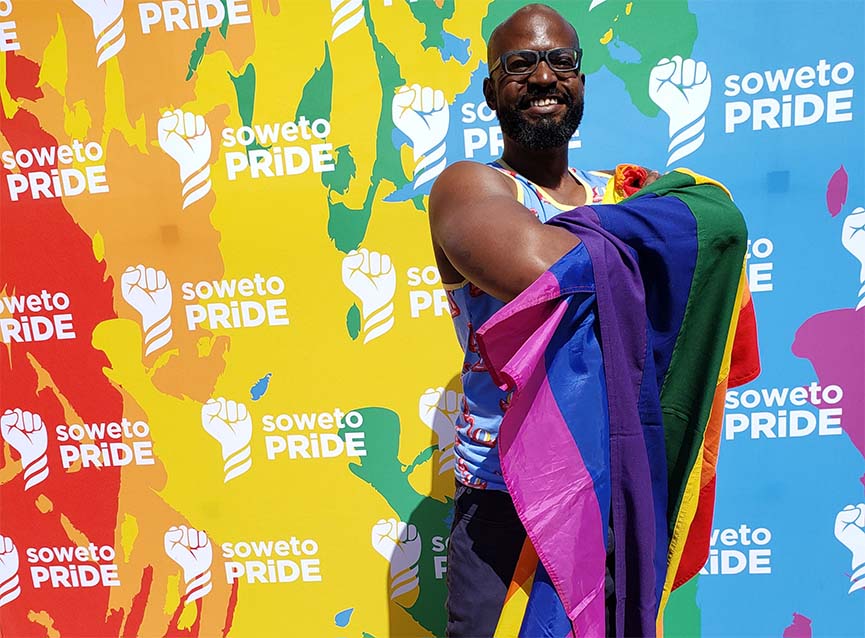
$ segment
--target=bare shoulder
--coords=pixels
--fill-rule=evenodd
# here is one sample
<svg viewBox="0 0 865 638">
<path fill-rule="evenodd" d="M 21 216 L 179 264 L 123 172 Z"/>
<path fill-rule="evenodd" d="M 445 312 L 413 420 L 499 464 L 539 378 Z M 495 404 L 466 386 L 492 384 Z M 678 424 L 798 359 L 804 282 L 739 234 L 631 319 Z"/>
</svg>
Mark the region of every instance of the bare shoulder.
<svg viewBox="0 0 865 638">
<path fill-rule="evenodd" d="M 512 299 L 528 286 L 553 263 L 575 245 L 577 240 L 567 231 L 542 224 L 535 215 L 518 201 L 515 181 L 507 175 L 491 167 L 471 162 L 460 162 L 449 167 L 439 176 L 431 192 L 429 202 L 429 219 L 433 246 L 442 281 L 455 284 L 468 280 L 484 291 L 503 301 Z"/>
<path fill-rule="evenodd" d="M 431 217 L 446 216 L 448 212 L 463 205 L 492 196 L 505 196 L 516 197 L 516 188 L 512 180 L 496 169 L 484 164 L 468 161 L 461 161 L 448 166 L 436 180 L 430 192 L 429 211 Z"/>
</svg>

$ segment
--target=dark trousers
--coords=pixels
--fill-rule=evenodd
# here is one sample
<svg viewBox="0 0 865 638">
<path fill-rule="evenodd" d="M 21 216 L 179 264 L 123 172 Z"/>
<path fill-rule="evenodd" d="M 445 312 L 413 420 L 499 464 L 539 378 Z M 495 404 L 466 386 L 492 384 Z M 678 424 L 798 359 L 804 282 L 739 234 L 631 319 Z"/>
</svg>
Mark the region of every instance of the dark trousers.
<svg viewBox="0 0 865 638">
<path fill-rule="evenodd" d="M 506 492 L 477 490 L 458 483 L 455 492 L 455 510 L 448 547 L 447 574 L 447 609 L 448 615 L 447 638 L 491 638 L 494 634 L 504 602 L 526 535 L 509 496 Z M 607 634 L 611 636 L 615 597 L 612 576 L 612 530 L 609 529 L 606 583 Z"/>
</svg>

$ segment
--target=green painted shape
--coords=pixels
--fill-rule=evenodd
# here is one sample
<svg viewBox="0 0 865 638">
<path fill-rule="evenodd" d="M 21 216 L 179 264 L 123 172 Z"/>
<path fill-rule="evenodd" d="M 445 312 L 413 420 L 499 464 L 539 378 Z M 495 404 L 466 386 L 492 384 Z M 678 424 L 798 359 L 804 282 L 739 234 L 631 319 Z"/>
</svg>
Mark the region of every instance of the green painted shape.
<svg viewBox="0 0 865 638">
<path fill-rule="evenodd" d="M 429 0 L 420 2 L 404 0 L 408 5 L 414 18 L 425 26 L 425 39 L 420 43 L 425 49 L 434 48 L 443 48 L 445 44 L 442 34 L 444 27 L 443 22 L 453 16 L 455 8 L 455 0 L 445 0 L 439 8 L 436 2 Z"/>
<path fill-rule="evenodd" d="M 356 165 L 353 157 L 351 153 L 349 144 L 336 148 L 334 152 L 336 157 L 333 171 L 321 173 L 321 179 L 323 184 L 331 191 L 343 194 L 347 191 L 351 180 L 356 176 Z"/>
<path fill-rule="evenodd" d="M 371 15 L 370 0 L 364 0 L 365 9 L 365 21 L 370 34 L 378 68 L 378 74 L 382 92 L 382 102 L 377 131 L 376 156 L 372 173 L 372 188 L 377 188 L 381 180 L 389 180 L 399 188 L 409 182 L 403 172 L 400 153 L 393 145 L 391 134 L 393 127 L 391 108 L 396 89 L 405 85 L 406 81 L 402 77 L 399 65 L 395 57 L 377 37 Z"/>
<path fill-rule="evenodd" d="M 697 604 L 697 597 L 699 577 L 698 575 L 674 591 L 671 595 L 664 615 L 664 634 L 666 638 L 697 638 L 701 637 L 702 621 L 700 608 Z"/>
<path fill-rule="evenodd" d="M 400 420 L 396 412 L 383 407 L 367 407 L 354 410 L 362 415 L 366 457 L 360 457 L 360 463 L 349 463 L 349 469 L 354 475 L 368 484 L 382 496 L 400 520 L 415 525 L 420 534 L 423 547 L 418 565 L 419 593 L 417 601 L 405 611 L 420 625 L 436 636 L 444 635 L 446 620 L 445 608 L 446 590 L 446 580 L 435 578 L 434 554 L 430 548 L 432 536 L 440 536 L 446 538 L 450 533 L 448 521 L 451 516 L 453 501 L 449 497 L 445 503 L 419 493 L 411 486 L 408 479 L 415 467 L 431 459 L 434 448 L 427 448 L 418 455 L 412 464 L 404 467 L 398 457 L 400 434 Z M 344 437 L 344 428 L 339 434 Z"/>
<path fill-rule="evenodd" d="M 433 445 L 421 451 L 406 469 L 405 472 L 408 476 L 413 472 L 415 468 L 431 459 L 438 446 Z"/>
<path fill-rule="evenodd" d="M 227 32 L 229 25 L 228 0 L 221 0 L 224 10 L 224 17 L 219 29 L 219 32 L 224 40 L 227 36 Z"/>
<path fill-rule="evenodd" d="M 320 174 L 322 183 L 328 190 L 327 197 L 329 211 L 328 224 L 328 234 L 338 250 L 346 253 L 357 248 L 365 235 L 372 207 L 372 197 L 376 191 L 369 189 L 362 210 L 351 209 L 341 202 L 334 202 L 331 194 L 335 191 L 341 194 L 346 192 L 356 173 L 356 166 L 350 152 L 337 154 L 337 160 L 344 155 L 344 166 L 337 166 L 334 171 Z M 318 118 L 329 119 L 332 107 L 333 73 L 328 46 L 325 42 L 325 55 L 321 66 L 316 68 L 312 76 L 303 88 L 302 95 L 295 114 L 295 121 L 302 115 L 311 120 Z M 338 173 L 337 177 L 331 174 Z"/>
<path fill-rule="evenodd" d="M 251 127 L 253 122 L 256 82 L 256 72 L 253 64 L 249 63 L 241 74 L 234 76 L 229 72 L 227 73 L 233 85 L 236 95 L 238 109 L 241 119 L 243 125 Z M 263 149 L 270 148 L 261 146 L 256 138 L 250 145 L 246 147 L 246 152 Z"/>
<path fill-rule="evenodd" d="M 356 165 L 353 157 L 346 157 L 346 170 L 337 177 L 322 172 L 322 184 L 328 188 L 329 217 L 327 227 L 329 236 L 339 251 L 346 253 L 358 248 L 365 237 L 376 195 L 383 181 L 389 181 L 399 188 L 409 181 L 403 172 L 399 150 L 395 149 L 391 141 L 392 124 L 391 115 L 391 104 L 396 88 L 405 85 L 396 58 L 377 37 L 371 15 L 370 0 L 364 0 L 366 26 L 370 34 L 375 55 L 382 95 L 382 99 L 377 127 L 375 158 L 363 205 L 358 209 L 350 208 L 343 203 L 334 200 L 331 193 L 345 194 L 354 183 L 356 172 Z M 304 88 L 296 117 L 301 114 L 310 119 L 321 116 L 329 120 L 332 101 L 333 75 L 328 50 L 326 46 L 324 63 L 315 72 Z M 422 198 L 416 198 L 415 205 L 422 208 Z M 354 184 L 355 188 L 364 188 L 363 184 Z"/>
<path fill-rule="evenodd" d="M 648 82 L 650 71 L 662 58 L 675 56 L 690 57 L 697 35 L 696 16 L 688 10 L 688 0 L 665 0 L 661 2 L 633 2 L 630 15 L 626 15 L 625 8 L 630 0 L 609 0 L 589 11 L 590 0 L 548 0 L 547 4 L 558 11 L 578 29 L 583 55 L 582 71 L 589 75 L 605 67 L 622 80 L 634 106 L 644 115 L 654 117 L 660 110 L 648 96 Z M 486 42 L 494 28 L 525 3 L 517 0 L 493 0 L 482 24 L 482 35 Z M 640 53 L 640 62 L 630 63 L 617 60 L 610 54 L 609 45 L 600 44 L 600 39 L 609 28 L 613 29 L 615 39 L 632 47 Z M 663 25 L 663 37 L 659 37 L 659 25 Z M 589 92 L 587 99 L 592 99 Z"/>
<path fill-rule="evenodd" d="M 242 73 L 236 76 L 228 72 L 228 75 L 231 80 L 235 90 L 237 99 L 239 112 L 243 125 L 251 126 L 253 117 L 256 81 L 256 74 L 254 65 L 250 63 L 246 67 Z"/>
<path fill-rule="evenodd" d="M 324 58 L 321 66 L 317 67 L 305 85 L 294 116 L 295 122 L 300 116 L 304 116 L 310 121 L 320 118 L 329 120 L 331 115 L 333 86 L 333 70 L 328 46 L 325 41 L 324 48 Z"/>
<path fill-rule="evenodd" d="M 361 326 L 361 314 L 356 304 L 352 304 L 347 313 L 346 320 L 346 328 L 352 340 L 356 340 L 360 332 Z"/>
<path fill-rule="evenodd" d="M 190 57 L 187 74 L 185 80 L 188 81 L 193 77 L 203 58 L 207 44 L 211 35 L 210 27 L 207 27 L 196 40 L 192 51 Z M 228 18 L 228 7 L 227 0 L 221 0 L 224 10 L 224 17 L 219 29 L 219 32 L 225 40 L 227 34 L 227 30 L 229 25 Z"/>
<path fill-rule="evenodd" d="M 327 227 L 329 236 L 338 250 L 345 253 L 358 249 L 365 235 L 371 214 L 373 199 L 377 190 L 370 188 L 367 192 L 367 197 L 361 209 L 353 209 L 340 202 L 333 201 L 328 192 L 329 219 Z"/>
<path fill-rule="evenodd" d="M 194 75 L 203 58 L 207 44 L 211 33 L 208 27 L 196 40 L 193 50 L 190 55 L 187 74 L 185 80 L 189 81 Z"/>
</svg>

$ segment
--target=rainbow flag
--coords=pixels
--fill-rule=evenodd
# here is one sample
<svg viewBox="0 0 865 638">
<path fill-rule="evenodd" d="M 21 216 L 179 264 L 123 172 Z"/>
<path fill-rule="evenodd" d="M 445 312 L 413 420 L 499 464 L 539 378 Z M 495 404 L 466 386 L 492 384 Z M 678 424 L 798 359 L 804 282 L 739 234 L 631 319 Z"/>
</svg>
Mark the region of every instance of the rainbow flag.
<svg viewBox="0 0 865 638">
<path fill-rule="evenodd" d="M 558 216 L 549 223 L 571 231 L 582 241 L 526 290 L 492 317 L 477 333 L 480 350 L 497 384 L 514 392 L 498 437 L 504 478 L 527 533 L 527 543 L 514 576 L 496 636 L 559 637 L 568 636 L 605 636 L 605 568 L 609 542 L 614 544 L 615 628 L 616 636 L 652 636 L 662 634 L 663 610 L 670 592 L 696 574 L 707 560 L 714 502 L 715 472 L 726 388 L 748 382 L 759 374 L 755 321 L 744 273 L 747 232 L 742 216 L 723 185 L 679 168 L 628 198 L 627 173 L 620 168 L 609 192 L 614 203 L 582 207 Z"/>
</svg>

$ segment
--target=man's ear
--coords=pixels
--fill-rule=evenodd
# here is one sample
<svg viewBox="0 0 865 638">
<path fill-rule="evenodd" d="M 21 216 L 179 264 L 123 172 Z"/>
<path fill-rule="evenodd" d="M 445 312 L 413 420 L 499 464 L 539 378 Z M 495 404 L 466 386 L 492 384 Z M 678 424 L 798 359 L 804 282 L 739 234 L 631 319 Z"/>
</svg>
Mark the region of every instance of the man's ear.
<svg viewBox="0 0 865 638">
<path fill-rule="evenodd" d="M 497 104 L 494 85 L 491 78 L 488 77 L 483 80 L 483 92 L 487 106 L 493 111 L 497 111 Z"/>
</svg>

